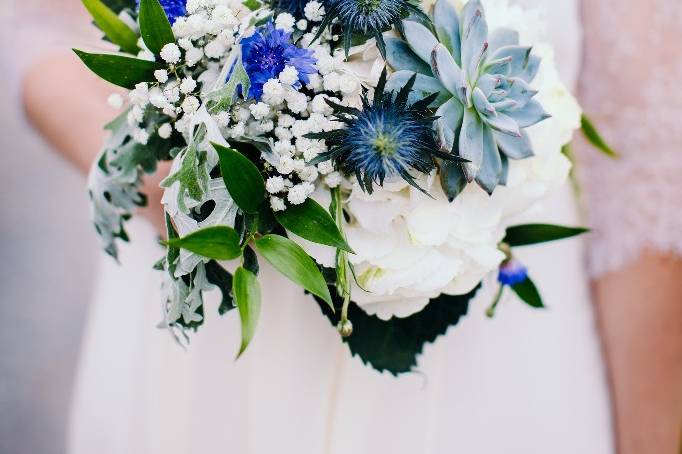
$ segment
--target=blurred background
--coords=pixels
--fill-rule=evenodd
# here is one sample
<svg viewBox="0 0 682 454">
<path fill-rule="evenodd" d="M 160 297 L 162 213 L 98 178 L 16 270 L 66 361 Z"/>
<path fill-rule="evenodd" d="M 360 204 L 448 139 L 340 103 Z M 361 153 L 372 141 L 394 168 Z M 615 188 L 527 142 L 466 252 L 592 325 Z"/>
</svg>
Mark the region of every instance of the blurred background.
<svg viewBox="0 0 682 454">
<path fill-rule="evenodd" d="M 0 454 L 62 454 L 64 449 L 66 418 L 81 335 L 87 311 L 97 250 L 94 232 L 89 222 L 84 178 L 49 149 L 35 134 L 30 133 L 13 99 L 6 95 L 0 106 L 0 148 L 3 154 L 0 169 L 0 205 L 3 211 L 0 221 L 0 341 Z M 5 71 L 0 71 L 0 87 L 7 87 L 8 82 Z M 0 1 L 0 16 L 7 12 Z"/>
</svg>

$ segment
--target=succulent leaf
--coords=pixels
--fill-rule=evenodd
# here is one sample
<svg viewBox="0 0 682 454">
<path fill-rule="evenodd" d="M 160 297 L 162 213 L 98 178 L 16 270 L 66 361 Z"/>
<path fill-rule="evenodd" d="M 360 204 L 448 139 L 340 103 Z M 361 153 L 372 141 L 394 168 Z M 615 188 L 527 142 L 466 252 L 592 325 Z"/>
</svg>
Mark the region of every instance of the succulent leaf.
<svg viewBox="0 0 682 454">
<path fill-rule="evenodd" d="M 433 21 L 439 41 L 450 51 L 457 64 L 461 65 L 461 58 L 460 51 L 461 47 L 459 23 L 459 18 L 456 10 L 453 4 L 448 0 L 438 0 L 434 6 Z"/>
<path fill-rule="evenodd" d="M 428 28 L 418 22 L 411 20 L 405 20 L 402 23 L 404 33 L 407 43 L 414 53 L 424 62 L 429 62 L 431 58 L 431 52 L 438 43 L 438 41 Z"/>
<path fill-rule="evenodd" d="M 385 38 L 386 52 L 386 60 L 392 68 L 411 71 L 429 76 L 432 76 L 432 72 L 429 66 L 412 51 L 406 42 L 396 38 L 392 38 Z"/>
</svg>

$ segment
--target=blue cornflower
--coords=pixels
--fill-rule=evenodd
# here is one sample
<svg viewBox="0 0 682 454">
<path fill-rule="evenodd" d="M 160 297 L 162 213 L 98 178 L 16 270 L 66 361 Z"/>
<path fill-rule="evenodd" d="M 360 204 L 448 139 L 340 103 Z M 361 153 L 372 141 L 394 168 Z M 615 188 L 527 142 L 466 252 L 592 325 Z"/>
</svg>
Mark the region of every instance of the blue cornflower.
<svg viewBox="0 0 682 454">
<path fill-rule="evenodd" d="M 167 16 L 172 26 L 179 17 L 183 17 L 187 14 L 186 7 L 187 0 L 158 0 L 166 13 Z M 136 0 L 137 8 L 139 9 L 140 0 Z"/>
<path fill-rule="evenodd" d="M 498 281 L 502 284 L 508 286 L 513 286 L 525 282 L 528 278 L 528 269 L 519 261 L 513 258 L 504 262 L 500 267 L 498 275 Z"/>
<path fill-rule="evenodd" d="M 285 66 L 293 66 L 298 72 L 298 81 L 292 86 L 297 89 L 301 88 L 302 84 L 309 84 L 309 74 L 317 73 L 315 66 L 316 61 L 311 50 L 299 48 L 291 42 L 291 34 L 275 27 L 271 21 L 260 27 L 250 36 L 241 40 L 242 52 L 242 62 L 251 82 L 251 85 L 248 96 L 260 100 L 264 84 L 271 79 L 276 79 Z"/>
<path fill-rule="evenodd" d="M 415 187 L 419 188 L 410 172 L 415 171 L 428 175 L 435 167 L 435 157 L 451 160 L 460 160 L 456 156 L 439 151 L 432 128 L 435 119 L 428 107 L 438 95 L 437 93 L 412 104 L 408 104 L 408 97 L 416 79 L 416 74 L 408 82 L 396 95 L 390 91 L 384 91 L 386 79 L 386 70 L 384 70 L 375 91 L 374 98 L 371 103 L 365 93 L 362 98 L 362 109 L 343 106 L 330 101 L 326 101 L 335 111 L 335 118 L 345 124 L 344 128 L 327 132 L 308 134 L 308 138 L 325 139 L 329 150 L 315 159 L 310 164 L 332 160 L 337 168 L 348 174 L 355 175 L 361 188 L 370 194 L 373 190 L 373 183 L 383 185 L 385 178 L 399 176 Z"/>
</svg>

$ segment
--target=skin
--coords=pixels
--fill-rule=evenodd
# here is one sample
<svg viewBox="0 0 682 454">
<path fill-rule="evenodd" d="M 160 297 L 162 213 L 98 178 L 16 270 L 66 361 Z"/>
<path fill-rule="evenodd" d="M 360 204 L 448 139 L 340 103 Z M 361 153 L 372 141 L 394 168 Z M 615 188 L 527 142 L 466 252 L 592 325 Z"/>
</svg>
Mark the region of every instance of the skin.
<svg viewBox="0 0 682 454">
<path fill-rule="evenodd" d="M 647 252 L 637 261 L 623 270 L 606 276 L 594 283 L 596 304 L 611 379 L 619 454 L 674 454 L 678 452 L 682 419 L 682 260 Z M 85 173 L 89 168 L 106 136 L 101 126 L 117 114 L 103 102 L 115 89 L 88 72 L 72 54 L 60 53 L 47 56 L 27 74 L 24 83 L 24 104 L 29 118 L 37 130 L 65 157 Z M 162 212 L 159 206 L 161 195 L 158 182 L 169 171 L 166 163 L 157 175 L 147 178 L 143 190 L 150 199 L 149 208 L 141 211 L 157 228 L 159 232 L 163 231 Z M 44 74 L 50 74 L 48 84 Z"/>
<path fill-rule="evenodd" d="M 121 90 L 113 87 L 85 69 L 82 63 L 72 53 L 58 52 L 45 57 L 28 72 L 23 82 L 23 102 L 28 117 L 32 124 L 55 149 L 86 175 L 109 133 L 103 129 L 103 125 L 107 123 L 119 113 L 108 106 L 105 101 L 110 94 L 117 92 L 124 94 Z M 145 177 L 142 192 L 148 195 L 148 207 L 140 209 L 140 213 L 148 219 L 160 233 L 165 231 L 162 211 L 160 206 L 162 191 L 159 187 L 159 182 L 169 173 L 170 163 L 160 163 L 158 174 Z M 45 73 L 50 75 L 50 82 L 45 84 Z M 53 88 L 60 87 L 59 91 Z"/>
</svg>

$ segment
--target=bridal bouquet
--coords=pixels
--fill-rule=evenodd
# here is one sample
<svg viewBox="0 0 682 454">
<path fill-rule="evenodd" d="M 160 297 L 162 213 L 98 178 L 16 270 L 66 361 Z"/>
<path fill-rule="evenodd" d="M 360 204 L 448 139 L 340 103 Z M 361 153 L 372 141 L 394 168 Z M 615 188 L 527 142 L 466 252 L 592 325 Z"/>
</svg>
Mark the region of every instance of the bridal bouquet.
<svg viewBox="0 0 682 454">
<path fill-rule="evenodd" d="M 255 334 L 260 308 L 259 261 L 264 261 L 313 296 L 354 354 L 374 368 L 396 374 L 411 371 L 425 343 L 434 341 L 466 314 L 473 297 L 482 286 L 492 287 L 497 295 L 488 308 L 490 317 L 504 294 L 512 292 L 533 309 L 544 306 L 525 266 L 514 257 L 515 248 L 569 237 L 586 231 L 580 228 L 518 223 L 525 213 L 566 180 L 571 166 L 562 149 L 581 125 L 581 109 L 558 77 L 551 46 L 543 40 L 542 17 L 501 0 L 438 1 L 388 0 L 160 0 L 122 1 L 83 0 L 98 27 L 121 52 L 109 54 L 75 53 L 99 77 L 128 90 L 127 110 L 106 127 L 112 133 L 90 175 L 89 188 L 94 223 L 106 252 L 117 257 L 117 240 L 128 240 L 124 226 L 136 208 L 147 203 L 140 189 L 143 174 L 155 172 L 158 161 L 172 161 L 172 169 L 161 184 L 167 229 L 166 254 L 155 266 L 163 273 L 163 325 L 184 343 L 210 310 L 224 314 L 237 307 L 242 328 L 241 356 Z M 204 307 L 203 294 L 217 287 L 223 295 L 221 307 Z M 119 94 L 108 99 L 115 108 L 125 103 Z"/>
</svg>

